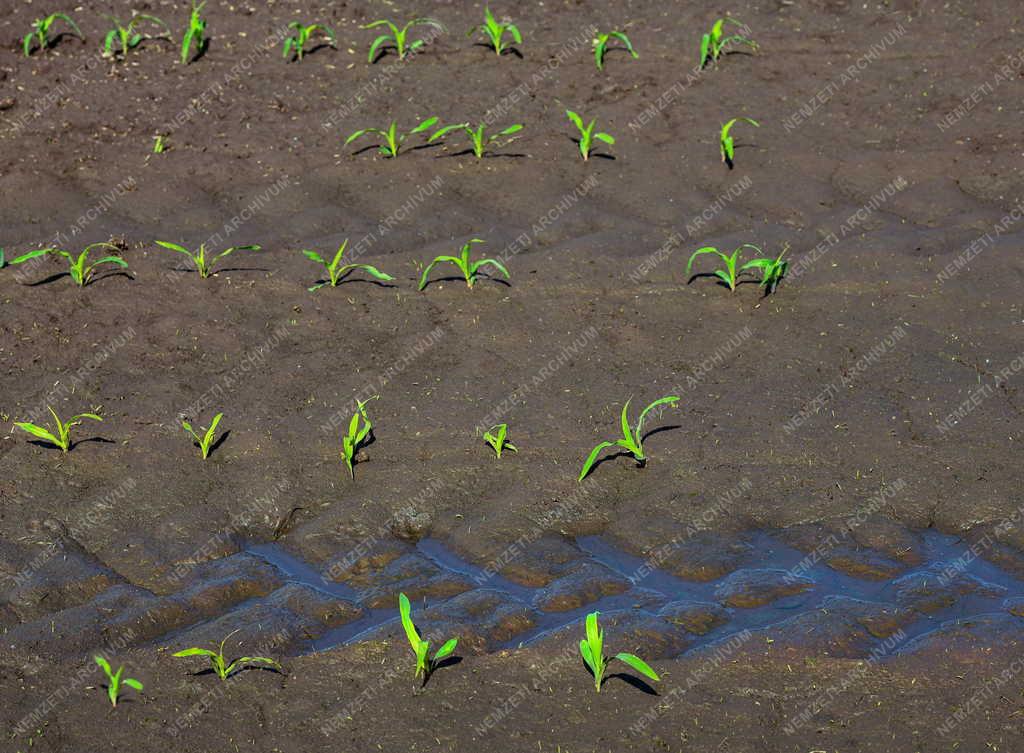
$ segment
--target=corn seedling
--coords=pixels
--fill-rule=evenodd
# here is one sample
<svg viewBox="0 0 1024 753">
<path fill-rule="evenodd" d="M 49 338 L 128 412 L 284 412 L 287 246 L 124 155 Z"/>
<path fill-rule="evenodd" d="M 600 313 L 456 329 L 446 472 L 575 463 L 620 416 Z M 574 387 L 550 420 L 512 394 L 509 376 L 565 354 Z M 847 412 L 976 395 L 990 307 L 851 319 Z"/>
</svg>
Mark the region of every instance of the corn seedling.
<svg viewBox="0 0 1024 753">
<path fill-rule="evenodd" d="M 742 270 L 758 268 L 763 273 L 759 286 L 765 289 L 765 296 L 774 293 L 778 285 L 785 277 L 788 270 L 788 261 L 782 259 L 788 248 L 788 243 L 776 258 L 757 258 L 743 265 Z"/>
<path fill-rule="evenodd" d="M 632 454 L 639 468 L 646 466 L 646 458 L 643 447 L 643 424 L 648 413 L 657 406 L 664 404 L 673 405 L 679 400 L 679 396 L 666 396 L 652 402 L 641 413 L 635 427 L 631 428 L 628 419 L 628 410 L 631 398 L 626 401 L 621 412 L 621 424 L 622 438 L 612 441 L 604 441 L 595 446 L 582 467 L 577 481 L 581 482 L 591 470 L 597 460 L 599 454 L 608 447 L 620 447 Z"/>
<path fill-rule="evenodd" d="M 517 27 L 512 23 L 502 24 L 498 23 L 489 9 L 489 7 L 485 7 L 485 23 L 470 29 L 467 33 L 467 38 L 478 32 L 483 32 L 486 36 L 490 45 L 498 56 L 511 49 L 511 43 L 505 44 L 503 40 L 506 33 L 510 34 L 516 44 L 522 44 L 522 36 Z"/>
<path fill-rule="evenodd" d="M 730 134 L 730 130 L 736 122 L 743 121 L 759 128 L 759 123 L 753 119 L 742 117 L 732 119 L 722 126 L 720 137 L 720 149 L 722 161 L 726 163 L 731 167 L 733 163 L 734 153 L 734 142 L 733 138 Z"/>
<path fill-rule="evenodd" d="M 395 49 L 400 60 L 404 60 L 409 53 L 417 50 L 425 44 L 424 40 L 418 39 L 409 44 L 407 40 L 409 31 L 416 26 L 430 26 L 444 33 L 445 27 L 435 19 L 423 17 L 414 19 L 401 28 L 388 20 L 377 20 L 360 28 L 365 29 L 370 29 L 386 25 L 392 33 L 379 35 L 371 45 L 368 57 L 368 62 L 373 62 L 377 53 L 385 50 L 390 47 Z"/>
<path fill-rule="evenodd" d="M 116 16 L 103 14 L 114 24 L 114 28 L 107 32 L 103 45 L 103 56 L 113 58 L 117 56 L 119 47 L 122 60 L 126 59 L 130 50 L 134 49 L 147 39 L 171 39 L 171 33 L 165 22 L 155 16 L 144 14 L 135 14 L 127 24 L 123 24 Z M 136 29 L 142 22 L 147 22 L 155 26 L 161 27 L 164 32 L 156 36 L 151 36 L 140 32 Z"/>
<path fill-rule="evenodd" d="M 593 131 L 596 120 L 592 119 L 586 127 L 584 127 L 582 118 L 576 113 L 566 109 L 566 115 L 577 128 L 580 134 L 579 145 L 579 151 L 584 160 L 587 161 L 592 151 L 592 145 L 594 138 L 610 145 L 615 145 L 615 140 L 611 135 L 601 132 L 594 133 Z"/>
<path fill-rule="evenodd" d="M 306 250 L 301 251 L 307 258 L 324 266 L 328 276 L 328 280 L 308 288 L 309 292 L 313 292 L 328 284 L 332 287 L 336 287 L 348 274 L 355 270 L 362 270 L 379 280 L 386 281 L 392 281 L 393 277 L 368 264 L 341 264 L 348 240 L 345 238 L 330 264 L 321 255 L 314 251 Z"/>
<path fill-rule="evenodd" d="M 102 242 L 87 246 L 77 257 L 65 250 L 54 248 L 37 249 L 11 260 L 10 265 L 19 264 L 41 256 L 50 255 L 58 255 L 66 258 L 69 266 L 68 274 L 79 287 L 84 287 L 92 281 L 96 268 L 103 264 L 114 264 L 125 269 L 129 266 L 120 256 L 109 256 L 96 260 L 93 264 L 88 264 L 88 257 L 92 249 L 103 247 L 116 250 L 119 248 L 112 243 Z"/>
<path fill-rule="evenodd" d="M 473 152 L 477 159 L 481 159 L 484 155 L 486 150 L 492 143 L 518 132 L 524 127 L 520 124 L 514 124 L 491 136 L 485 134 L 485 125 L 481 122 L 474 130 L 469 123 L 462 123 L 443 127 L 429 137 L 428 143 L 432 142 L 443 137 L 454 130 L 464 130 L 471 140 Z"/>
<path fill-rule="evenodd" d="M 422 121 L 405 135 L 398 135 L 396 122 L 392 121 L 386 130 L 374 128 L 362 129 L 350 135 L 345 141 L 345 145 L 366 134 L 379 136 L 385 142 L 378 145 L 379 152 L 390 158 L 397 157 L 404 143 L 408 137 L 426 130 L 433 126 L 437 121 L 438 117 L 431 117 Z"/>
<path fill-rule="evenodd" d="M 585 628 L 586 638 L 580 641 L 580 653 L 584 661 L 593 674 L 595 682 L 596 691 L 600 692 L 604 679 L 605 672 L 610 661 L 617 659 L 625 663 L 643 675 L 655 681 L 660 681 L 659 677 L 649 665 L 634 654 L 628 653 L 619 653 L 610 658 L 606 658 L 603 653 L 604 630 L 598 626 L 598 618 L 599 612 L 594 612 L 587 615 L 585 622 Z"/>
<path fill-rule="evenodd" d="M 195 55 L 201 54 L 206 48 L 208 41 L 205 36 L 206 22 L 201 16 L 201 12 L 207 1 L 205 0 L 197 5 L 193 0 L 188 27 L 182 39 L 180 55 L 180 61 L 183 65 L 188 63 L 193 45 L 195 45 Z"/>
<path fill-rule="evenodd" d="M 322 33 L 329 41 L 329 46 L 336 48 L 336 36 L 334 31 L 328 26 L 316 23 L 304 26 L 301 22 L 291 22 L 288 27 L 294 29 L 294 33 L 285 40 L 283 48 L 283 57 L 287 59 L 291 55 L 294 60 L 302 61 L 307 43 L 312 35 L 318 31 Z"/>
<path fill-rule="evenodd" d="M 469 257 L 472 244 L 486 242 L 482 240 L 474 238 L 461 247 L 460 257 L 445 255 L 435 257 L 429 264 L 423 272 L 419 286 L 421 292 L 427 285 L 427 278 L 434 267 L 440 263 L 450 263 L 456 266 L 462 274 L 469 288 L 473 287 L 480 269 L 488 265 L 493 266 L 501 272 L 508 279 L 510 275 L 505 267 L 495 259 L 487 258 L 472 262 Z"/>
<path fill-rule="evenodd" d="M 483 438 L 487 443 L 495 452 L 498 459 L 500 459 L 504 449 L 508 449 L 514 452 L 518 452 L 517 447 L 507 440 L 507 433 L 508 429 L 507 424 L 503 423 L 494 426 L 483 434 Z"/>
<path fill-rule="evenodd" d="M 401 622 L 416 659 L 415 677 L 422 676 L 424 686 L 433 672 L 438 667 L 439 663 L 452 654 L 458 642 L 458 638 L 451 638 L 439 648 L 432 658 L 429 655 L 430 642 L 421 639 L 411 617 L 411 606 L 409 600 L 404 593 L 399 593 L 399 606 Z"/>
<path fill-rule="evenodd" d="M 53 409 L 48 406 L 48 410 L 54 418 L 55 426 L 55 432 L 51 432 L 45 428 L 30 422 L 15 422 L 15 426 L 28 433 L 54 445 L 66 454 L 74 447 L 70 439 L 71 429 L 83 423 L 82 419 L 87 418 L 101 423 L 103 419 L 95 412 L 75 415 L 66 423 L 62 422 Z"/>
<path fill-rule="evenodd" d="M 178 658 L 194 656 L 207 656 L 213 670 L 221 680 L 227 680 L 235 670 L 247 664 L 265 664 L 280 670 L 281 666 L 276 660 L 264 657 L 254 657 L 244 656 L 230 662 L 226 660 L 223 649 L 227 640 L 239 631 L 235 630 L 221 641 L 217 651 L 195 647 L 176 652 L 172 656 Z"/>
<path fill-rule="evenodd" d="M 110 664 L 104 657 L 97 655 L 94 658 L 95 663 L 102 669 L 107 679 L 107 691 L 108 697 L 113 707 L 116 707 L 118 698 L 120 694 L 122 684 L 141 692 L 143 689 L 143 684 L 134 678 L 122 678 L 124 668 L 123 664 L 116 673 L 112 671 Z"/>
<path fill-rule="evenodd" d="M 32 30 L 23 39 L 23 52 L 26 57 L 31 55 L 34 42 L 40 51 L 44 51 L 53 46 L 59 36 L 51 37 L 50 32 L 54 23 L 59 20 L 70 26 L 76 36 L 85 43 L 85 38 L 76 24 L 66 13 L 54 13 L 44 18 L 33 21 Z"/>
<path fill-rule="evenodd" d="M 634 49 L 627 35 L 621 31 L 610 31 L 612 32 L 599 34 L 593 41 L 594 54 L 596 66 L 599 70 L 603 70 L 604 59 L 609 49 L 609 44 L 614 40 L 618 40 L 624 44 L 626 49 L 634 59 L 640 57 Z"/>
<path fill-rule="evenodd" d="M 167 150 L 167 146 L 163 135 L 157 135 L 153 137 L 154 142 L 152 150 L 152 153 L 157 154 L 162 154 Z"/>
<path fill-rule="evenodd" d="M 756 42 L 744 36 L 738 34 L 729 36 L 724 36 L 724 24 L 729 23 L 745 28 L 743 23 L 731 17 L 716 19 L 710 32 L 703 35 L 701 42 L 701 58 L 700 67 L 704 68 L 710 60 L 717 63 L 726 46 L 734 42 L 747 45 L 756 51 L 758 47 Z"/>
<path fill-rule="evenodd" d="M 197 252 L 193 253 L 180 245 L 165 241 L 155 240 L 156 244 L 162 247 L 188 256 L 193 262 L 201 279 L 207 279 L 212 273 L 213 268 L 217 261 L 238 250 L 252 250 L 257 251 L 262 248 L 258 245 L 250 245 L 231 247 L 208 259 L 206 254 L 205 243 L 201 244 Z"/>
<path fill-rule="evenodd" d="M 751 244 L 743 244 L 734 250 L 731 255 L 723 252 L 714 247 L 704 247 L 697 250 L 691 255 L 687 265 L 687 275 L 689 275 L 694 261 L 698 256 L 706 254 L 713 254 L 718 256 L 724 264 L 724 269 L 715 270 L 714 275 L 724 282 L 733 293 L 737 289 L 739 275 L 744 271 L 754 268 L 764 269 L 764 262 L 770 262 L 774 260 L 763 258 L 756 259 L 736 268 L 743 248 L 749 248 L 761 254 L 761 249 Z M 785 266 L 787 262 L 780 262 Z M 785 268 L 781 271 L 784 275 Z"/>
<path fill-rule="evenodd" d="M 5 256 L 5 252 L 3 248 L 0 248 L 0 269 L 3 269 L 6 265 Z"/>
<path fill-rule="evenodd" d="M 374 396 L 365 401 L 357 400 L 357 410 L 350 421 L 347 434 L 342 437 L 342 456 L 350 472 L 350 476 L 354 481 L 354 465 L 356 453 L 365 442 L 372 437 L 373 426 L 365 409 L 365 405 L 371 399 L 378 399 L 380 396 Z"/>
<path fill-rule="evenodd" d="M 182 426 L 185 431 L 192 436 L 201 451 L 202 459 L 207 459 L 214 440 L 216 428 L 222 418 L 223 413 L 218 413 L 213 419 L 209 428 L 200 427 L 200 431 L 205 433 L 201 436 L 197 433 L 188 421 L 182 420 Z"/>
</svg>

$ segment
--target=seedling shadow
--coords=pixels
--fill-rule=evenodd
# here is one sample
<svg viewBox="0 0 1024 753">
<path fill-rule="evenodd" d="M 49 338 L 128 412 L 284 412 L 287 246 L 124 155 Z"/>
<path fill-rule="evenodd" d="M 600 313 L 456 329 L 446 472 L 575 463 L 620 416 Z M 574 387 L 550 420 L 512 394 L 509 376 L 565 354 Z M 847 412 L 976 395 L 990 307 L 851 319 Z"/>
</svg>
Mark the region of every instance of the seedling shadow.
<svg viewBox="0 0 1024 753">
<path fill-rule="evenodd" d="M 679 429 L 683 427 L 680 425 L 668 425 L 662 426 L 650 430 L 641 437 L 641 444 L 646 443 L 647 439 L 652 436 L 659 433 Z"/>
<path fill-rule="evenodd" d="M 435 283 L 448 282 L 460 282 L 465 283 L 465 278 L 460 275 L 447 275 L 449 276 L 439 277 L 429 279 L 424 289 Z M 510 282 L 499 277 L 492 276 L 485 272 L 477 272 L 477 281 L 483 280 L 487 280 L 506 287 L 511 287 Z"/>
<path fill-rule="evenodd" d="M 595 472 L 598 467 L 605 463 L 621 458 L 625 457 L 633 459 L 636 462 L 634 457 L 631 452 L 624 450 L 619 450 L 602 457 L 592 465 L 589 475 Z M 646 462 L 638 463 L 637 464 L 640 468 L 645 467 Z"/>
<path fill-rule="evenodd" d="M 49 284 L 58 280 L 64 277 L 70 277 L 69 273 L 65 271 L 56 273 L 48 277 L 33 283 L 26 283 L 26 287 L 34 287 Z"/>
<path fill-rule="evenodd" d="M 510 46 L 504 48 L 500 54 L 501 56 L 512 55 L 522 60 L 524 59 L 523 54 L 514 46 Z M 488 42 L 479 41 L 472 44 L 473 47 L 483 47 L 491 52 L 495 52 L 495 46 Z"/>
<path fill-rule="evenodd" d="M 102 280 L 112 277 L 124 276 L 133 281 L 135 278 L 126 270 L 115 270 L 117 269 L 101 273 L 93 277 L 87 284 L 87 287 Z"/>
<path fill-rule="evenodd" d="M 528 156 L 524 153 L 494 152 L 485 152 L 480 159 L 494 159 L 498 158 L 515 159 L 520 159 Z M 463 156 L 474 155 L 476 154 L 470 146 L 460 151 L 437 155 L 437 159 L 445 159 Z"/>
<path fill-rule="evenodd" d="M 699 278 L 714 278 L 715 284 L 728 290 L 730 289 L 727 283 L 712 272 L 699 272 L 691 275 L 691 276 L 687 281 L 687 286 Z M 736 287 L 746 284 L 759 284 L 757 280 L 751 279 L 738 279 L 736 282 Z"/>
<path fill-rule="evenodd" d="M 207 454 L 207 458 L 213 455 L 227 439 L 231 435 L 231 430 L 228 429 L 216 439 L 216 441 L 211 445 Z M 193 442 L 193 447 L 200 448 L 199 442 Z"/>
<path fill-rule="evenodd" d="M 339 288 L 347 284 L 364 284 L 376 286 L 382 288 L 393 288 L 398 287 L 391 283 L 384 281 L 351 276 L 347 276 L 344 278 L 340 279 L 334 287 Z M 328 289 L 331 287 L 329 279 L 318 279 L 314 284 L 321 285 Z"/>
<path fill-rule="evenodd" d="M 133 704 L 138 700 L 136 696 L 130 695 L 118 694 L 117 701 L 118 706 Z M 109 691 L 109 683 L 102 682 L 97 686 L 102 689 L 106 695 Z M 108 707 L 108 715 L 116 710 L 112 707 Z"/>
<path fill-rule="evenodd" d="M 227 681 L 232 679 L 243 672 L 252 671 L 262 671 L 285 675 L 281 669 L 269 665 L 245 664 L 231 672 L 224 681 Z M 206 667 L 189 674 L 194 677 L 210 675 L 216 675 L 215 670 L 211 667 Z"/>
<path fill-rule="evenodd" d="M 333 47 L 327 42 L 321 42 L 303 52 L 303 58 L 310 56 L 323 49 Z"/>
<path fill-rule="evenodd" d="M 755 143 L 748 144 L 744 143 L 738 143 L 733 146 L 734 150 L 745 148 L 757 148 L 757 144 Z M 732 159 L 727 156 L 725 160 L 729 170 L 734 170 L 734 163 Z"/>
<path fill-rule="evenodd" d="M 211 277 L 224 273 L 233 272 L 269 272 L 269 268 L 249 267 L 226 267 L 224 268 L 219 268 L 209 273 Z"/>
<path fill-rule="evenodd" d="M 115 440 L 110 440 L 99 436 L 76 440 L 69 443 L 68 452 L 72 451 L 80 444 L 96 442 L 99 443 L 116 444 Z M 48 441 L 40 439 L 27 441 L 30 444 L 45 449 L 60 451 L 60 447 Z"/>
<path fill-rule="evenodd" d="M 206 54 L 209 48 L 210 41 L 208 38 L 204 38 L 201 43 L 195 55 L 191 60 L 192 63 L 199 62 Z"/>
<path fill-rule="evenodd" d="M 602 681 L 602 688 L 611 678 L 617 678 L 643 692 L 649 695 L 655 696 L 659 695 L 656 689 L 640 678 L 628 673 L 611 673 L 605 675 Z M 592 678 L 594 678 L 594 674 L 590 667 L 581 659 L 581 665 Z"/>
<path fill-rule="evenodd" d="M 434 666 L 432 669 L 424 678 L 421 688 L 425 688 L 430 681 L 434 673 L 438 670 L 451 666 L 455 666 L 462 663 L 463 659 L 459 656 L 453 655 L 448 657 L 447 657 Z"/>
<path fill-rule="evenodd" d="M 626 673 L 615 673 L 606 675 L 605 682 L 613 678 L 617 678 L 646 694 L 654 696 L 659 695 L 656 689 L 642 679 L 634 675 Z"/>
<path fill-rule="evenodd" d="M 61 31 L 51 38 L 44 49 L 49 50 L 55 48 L 63 42 L 65 38 L 74 38 L 79 40 L 83 45 L 88 44 L 82 38 L 68 31 Z"/>
</svg>

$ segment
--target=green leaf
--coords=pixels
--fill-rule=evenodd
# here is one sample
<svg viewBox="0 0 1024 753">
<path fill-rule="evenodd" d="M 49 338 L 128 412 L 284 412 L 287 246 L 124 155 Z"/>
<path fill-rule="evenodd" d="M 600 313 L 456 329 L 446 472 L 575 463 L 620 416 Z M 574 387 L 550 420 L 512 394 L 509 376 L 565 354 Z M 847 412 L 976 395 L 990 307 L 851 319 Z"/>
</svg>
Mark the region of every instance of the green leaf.
<svg viewBox="0 0 1024 753">
<path fill-rule="evenodd" d="M 389 40 L 393 41 L 393 37 L 386 34 L 384 34 L 377 37 L 371 45 L 367 60 L 371 63 L 374 61 L 376 54 L 381 46 Z M 363 27 L 364 28 L 370 28 L 374 25 Z"/>
<path fill-rule="evenodd" d="M 704 247 L 697 250 L 691 255 L 686 268 L 686 274 L 690 274 L 694 260 L 698 256 L 711 253 L 715 254 L 723 258 L 723 255 L 717 248 L 708 246 L 709 247 Z"/>
<path fill-rule="evenodd" d="M 626 47 L 634 59 L 635 58 L 639 58 L 638 54 L 634 49 L 628 37 L 625 33 L 617 31 L 612 31 L 610 36 L 620 40 Z"/>
<path fill-rule="evenodd" d="M 408 640 L 415 651 L 423 643 L 411 618 L 411 605 L 408 599 L 404 593 L 399 593 L 399 606 L 401 621 Z"/>
<path fill-rule="evenodd" d="M 523 129 L 523 124 L 514 124 L 496 134 L 494 138 L 505 136 L 515 133 Z"/>
<path fill-rule="evenodd" d="M 74 422 L 81 418 L 89 418 L 96 421 L 102 422 L 104 420 L 100 416 L 94 413 L 84 413 L 73 416 L 69 423 Z"/>
<path fill-rule="evenodd" d="M 174 243 L 157 240 L 154 241 L 157 245 L 167 249 L 181 253 L 195 260 L 195 255 L 180 245 Z"/>
<path fill-rule="evenodd" d="M 579 646 L 580 653 L 587 666 L 588 666 L 595 675 L 597 674 L 597 669 L 594 663 L 592 650 L 589 644 L 586 640 L 581 640 Z"/>
<path fill-rule="evenodd" d="M 444 136 L 451 132 L 456 130 L 468 128 L 469 124 L 467 123 L 461 123 L 443 127 L 430 136 L 428 140 L 428 143 Z"/>
<path fill-rule="evenodd" d="M 501 263 L 494 259 L 488 258 L 476 262 L 471 269 L 471 275 L 475 275 L 479 269 L 487 265 L 493 266 L 499 270 L 507 279 L 510 279 L 510 275 L 506 268 Z"/>
<path fill-rule="evenodd" d="M 316 252 L 309 250 L 302 250 L 302 253 L 308 258 L 313 261 L 327 266 L 325 259 Z"/>
<path fill-rule="evenodd" d="M 566 115 L 574 124 L 579 129 L 581 133 L 585 131 L 581 117 L 576 113 L 570 110 L 566 110 Z"/>
<path fill-rule="evenodd" d="M 517 44 L 522 44 L 523 39 L 521 34 L 517 27 L 513 24 L 510 24 L 505 27 L 512 34 L 513 38 Z"/>
<path fill-rule="evenodd" d="M 454 650 L 458 642 L 458 638 L 452 638 L 445 643 L 434 655 L 433 660 L 435 662 L 442 660 L 451 654 Z"/>
<path fill-rule="evenodd" d="M 143 687 L 142 683 L 137 680 L 133 678 L 127 678 L 123 680 L 123 684 L 128 686 L 138 691 L 142 691 Z"/>
<path fill-rule="evenodd" d="M 127 268 L 129 265 L 123 258 L 115 256 L 110 256 L 99 259 L 91 265 L 90 269 L 104 263 L 112 263 L 124 268 Z"/>
<path fill-rule="evenodd" d="M 45 248 L 32 251 L 13 259 L 10 263 L 10 265 L 14 265 L 22 263 L 31 259 L 39 257 L 57 251 L 57 249 L 51 248 Z"/>
<path fill-rule="evenodd" d="M 729 274 L 728 272 L 721 270 L 715 270 L 714 274 L 726 283 L 726 284 L 731 290 L 735 289 L 735 282 Z"/>
<path fill-rule="evenodd" d="M 218 260 L 231 254 L 236 251 L 241 251 L 248 250 L 257 251 L 261 250 L 261 246 L 253 244 L 251 245 L 247 245 L 232 247 L 229 248 L 217 255 L 213 258 L 212 262 L 216 262 Z"/>
<path fill-rule="evenodd" d="M 597 139 L 610 145 L 614 145 L 615 141 L 614 137 L 606 133 L 599 132 L 595 134 L 594 133 L 593 138 Z"/>
<path fill-rule="evenodd" d="M 586 476 L 594 464 L 600 452 L 607 447 L 615 446 L 613 442 L 604 441 L 597 445 L 591 452 L 589 456 L 583 465 L 577 481 L 581 482 Z"/>
<path fill-rule="evenodd" d="M 615 658 L 627 664 L 640 673 L 655 681 L 660 681 L 660 677 L 657 674 L 648 664 L 638 657 L 629 653 L 617 653 Z"/>
<path fill-rule="evenodd" d="M 94 655 L 94 662 L 104 671 L 108 678 L 113 676 L 111 668 L 107 660 L 103 657 L 99 655 Z"/>
<path fill-rule="evenodd" d="M 428 129 L 438 121 L 437 115 L 432 117 L 428 118 L 420 123 L 410 131 L 408 135 L 413 135 Z"/>
<path fill-rule="evenodd" d="M 171 656 L 176 657 L 200 656 L 215 657 L 219 655 L 212 650 L 193 647 L 176 652 Z"/>
<path fill-rule="evenodd" d="M 667 396 L 658 399 L 651 403 L 642 411 L 638 420 L 635 434 L 638 440 L 640 439 L 644 422 L 648 413 L 659 405 L 668 404 L 673 405 L 679 401 L 679 396 Z"/>
<path fill-rule="evenodd" d="M 62 444 L 57 437 L 45 429 L 29 422 L 15 422 L 15 426 L 35 436 L 59 446 Z"/>
<path fill-rule="evenodd" d="M 395 279 L 394 277 L 379 270 L 374 266 L 367 264 L 353 264 L 343 268 L 346 270 L 361 269 L 377 279 L 384 281 L 390 281 Z"/>
<path fill-rule="evenodd" d="M 587 641 L 596 658 L 600 661 L 603 640 L 601 631 L 598 625 L 598 617 L 600 613 L 596 611 L 587 615 L 585 619 L 585 628 Z"/>
</svg>

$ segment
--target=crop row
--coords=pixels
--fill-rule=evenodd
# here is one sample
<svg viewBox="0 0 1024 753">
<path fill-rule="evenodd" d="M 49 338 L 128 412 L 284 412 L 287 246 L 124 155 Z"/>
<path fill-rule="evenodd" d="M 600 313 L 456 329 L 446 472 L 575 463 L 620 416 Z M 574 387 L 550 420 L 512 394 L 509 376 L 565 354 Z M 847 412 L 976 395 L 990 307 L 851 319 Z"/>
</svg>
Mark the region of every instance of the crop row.
<svg viewBox="0 0 1024 753">
<path fill-rule="evenodd" d="M 617 659 L 653 681 L 660 681 L 658 674 L 641 658 L 631 653 L 621 652 L 611 656 L 604 655 L 604 631 L 598 624 L 599 612 L 592 612 L 585 617 L 585 633 L 579 644 L 579 652 L 594 680 L 596 691 L 600 693 L 609 661 Z M 433 673 L 454 655 L 458 638 L 449 638 L 432 656 L 429 651 L 431 642 L 422 638 L 412 618 L 410 600 L 401 592 L 398 599 L 400 620 L 415 658 L 414 678 L 421 678 L 424 687 Z M 173 653 L 176 658 L 203 656 L 209 661 L 211 671 L 224 682 L 247 666 L 259 664 L 282 672 L 281 663 L 269 657 L 247 656 L 230 659 L 224 654 L 224 645 L 234 633 L 230 633 L 215 649 L 192 647 Z M 143 684 L 135 678 L 125 677 L 123 664 L 115 673 L 104 656 L 96 655 L 93 659 L 106 675 L 108 699 L 115 708 L 125 686 L 142 692 Z"/>
</svg>

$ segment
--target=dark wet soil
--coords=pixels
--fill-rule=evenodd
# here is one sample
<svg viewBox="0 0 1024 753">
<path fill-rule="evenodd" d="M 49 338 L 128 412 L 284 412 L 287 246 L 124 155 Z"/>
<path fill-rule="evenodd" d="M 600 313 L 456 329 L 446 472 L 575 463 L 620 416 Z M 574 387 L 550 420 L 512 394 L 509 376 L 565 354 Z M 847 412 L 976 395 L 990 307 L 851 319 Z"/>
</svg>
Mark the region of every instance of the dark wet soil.
<svg viewBox="0 0 1024 753">
<path fill-rule="evenodd" d="M 1024 549 L 1020 488 L 1024 155 L 1021 141 L 1022 5 L 1012 2 L 741 2 L 729 8 L 760 42 L 759 55 L 728 54 L 715 69 L 690 77 L 700 37 L 718 10 L 682 3 L 561 2 L 507 7 L 526 36 L 521 54 L 498 57 L 462 36 L 483 9 L 466 1 L 410 6 L 290 1 L 209 6 L 210 49 L 192 66 L 176 65 L 173 44 L 149 42 L 117 66 L 97 57 L 105 7 L 88 1 L 72 11 L 87 35 L 25 60 L 19 48 L 39 3 L 8 3 L 0 22 L 0 243 L 9 259 L 40 246 L 116 242 L 131 268 L 77 290 L 55 260 L 0 269 L 0 416 L 11 429 L 0 442 L 0 726 L 12 751 L 413 750 L 610 751 L 1008 751 L 1021 748 Z M 518 138 L 477 162 L 459 140 L 427 147 L 415 135 L 397 160 L 343 139 L 354 130 L 437 116 L 446 124 L 490 115 L 496 128 L 524 122 Z M 695 248 L 751 242 L 773 253 L 790 244 L 791 276 L 768 298 L 750 281 L 731 294 L 685 261 Z M 663 678 L 652 687 L 616 674 L 598 695 L 575 651 L 585 613 L 600 609 L 610 649 L 647 657 Z M 681 406 L 651 416 L 643 470 L 621 455 L 602 462 L 582 485 L 575 478 L 590 447 L 615 433 L 622 402 L 641 403 L 678 393 Z M 381 16 L 438 15 L 450 28 L 406 65 L 364 62 L 373 33 L 358 26 Z M 421 688 L 395 617 L 397 592 L 410 595 L 421 630 L 436 640 L 459 635 L 458 657 Z M 510 280 L 482 278 L 472 290 L 439 270 L 423 293 L 415 290 L 424 264 L 476 237 L 508 266 Z M 172 651 L 225 638 L 231 652 L 280 657 L 284 671 L 248 670 L 224 684 Z M 104 422 L 79 426 L 69 455 L 32 441 L 9 422 L 45 418 L 48 404 L 64 417 L 100 406 Z M 333 25 L 340 42 L 289 66 L 265 40 L 292 19 Z M 388 284 L 357 279 L 309 293 L 323 273 L 299 251 L 331 253 L 348 237 L 349 253 L 397 278 Z M 203 281 L 155 239 L 219 247 L 255 243 Z M 338 454 L 356 400 L 371 397 L 375 441 L 361 451 L 351 480 Z M 110 710 L 90 657 L 100 650 L 146 686 Z M 617 142 L 586 163 L 577 154 L 565 108 L 595 119 Z M 613 53 L 599 74 L 589 52 L 592 23 L 605 30 L 626 25 L 640 59 Z M 205 463 L 180 429 L 181 414 L 203 426 L 222 410 L 224 436 Z M 734 169 L 719 161 L 718 123 L 745 114 L 762 126 L 738 129 Z M 506 421 L 519 452 L 494 459 L 478 431 Z M 135 6 L 182 27 L 185 5 L 149 2 Z M 157 133 L 170 149 L 151 153 Z"/>
</svg>

